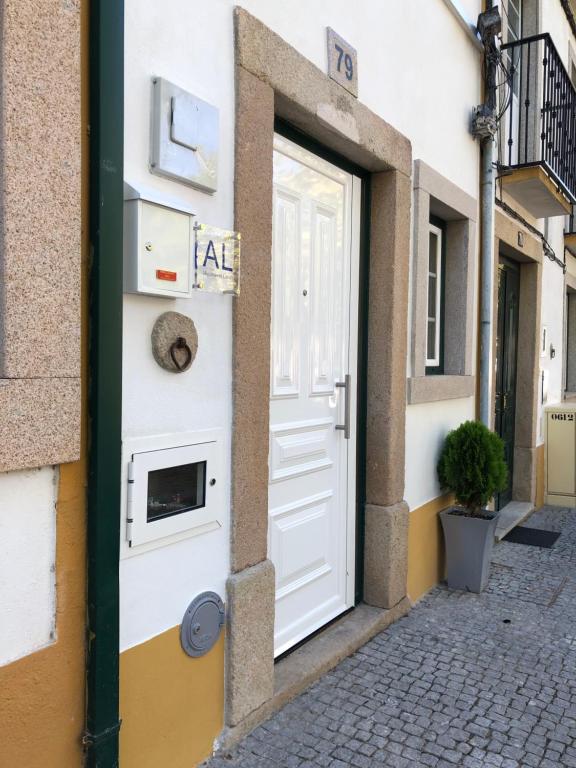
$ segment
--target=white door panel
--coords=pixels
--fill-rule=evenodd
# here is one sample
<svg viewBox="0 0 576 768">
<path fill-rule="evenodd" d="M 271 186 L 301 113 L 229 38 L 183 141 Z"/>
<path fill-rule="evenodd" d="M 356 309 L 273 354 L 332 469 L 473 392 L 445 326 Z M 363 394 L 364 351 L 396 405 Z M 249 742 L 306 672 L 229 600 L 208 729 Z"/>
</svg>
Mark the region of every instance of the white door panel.
<svg viewBox="0 0 576 768">
<path fill-rule="evenodd" d="M 333 495 L 329 490 L 270 511 L 271 545 L 277 556 L 277 586 L 279 598 L 330 572 L 331 568 L 326 558 L 325 542 L 329 534 L 329 522 L 330 506 L 333 500 Z"/>
<path fill-rule="evenodd" d="M 275 654 L 280 654 L 354 604 L 354 567 L 356 419 L 357 308 L 360 180 L 277 135 L 274 145 L 274 181 L 269 478 L 269 555 L 276 567 L 276 601 Z M 334 385 L 351 372 L 351 435 L 348 441 L 335 425 L 343 423 L 345 391 Z"/>
<path fill-rule="evenodd" d="M 272 303 L 275 310 L 275 320 L 272 325 L 272 348 L 274 352 L 272 359 L 272 396 L 298 396 L 299 375 L 300 339 L 298 323 L 300 303 L 300 287 L 299 283 L 300 263 L 300 202 L 298 198 L 279 189 L 275 195 L 275 218 L 274 247 L 277 254 L 277 267 L 274 271 Z"/>
<path fill-rule="evenodd" d="M 270 483 L 281 481 L 304 474 L 333 466 L 333 459 L 330 454 L 332 437 L 334 427 L 333 418 L 273 425 L 271 429 L 270 442 Z"/>
</svg>

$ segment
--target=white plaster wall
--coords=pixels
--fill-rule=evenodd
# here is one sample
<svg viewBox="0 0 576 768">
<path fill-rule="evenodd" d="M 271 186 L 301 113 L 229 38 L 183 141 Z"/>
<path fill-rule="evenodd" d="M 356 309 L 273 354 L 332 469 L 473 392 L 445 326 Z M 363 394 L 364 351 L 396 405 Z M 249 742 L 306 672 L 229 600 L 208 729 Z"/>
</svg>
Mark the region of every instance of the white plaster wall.
<svg viewBox="0 0 576 768">
<path fill-rule="evenodd" d="M 451 0 L 453 4 L 468 21 L 475 26 L 478 16 L 481 11 L 480 4 L 475 0 Z"/>
<path fill-rule="evenodd" d="M 121 561 L 121 649 L 131 647 L 179 623 L 189 601 L 201 590 L 214 589 L 222 594 L 229 567 L 229 498 L 231 407 L 231 315 L 233 298 L 201 294 L 186 302 L 127 295 L 124 302 L 124 341 L 123 435 L 129 437 L 216 427 L 225 428 L 226 498 L 223 528 Z M 234 76 L 233 15 L 234 0 L 147 0 L 127 0 L 125 31 L 125 179 L 135 186 L 144 186 L 186 202 L 204 223 L 233 227 Z M 359 99 L 412 140 L 413 154 L 474 196 L 478 196 L 478 147 L 467 131 L 471 108 L 480 101 L 480 55 L 442 0 L 406 0 L 381 4 L 370 0 L 359 0 L 351 6 L 348 0 L 298 0 L 239 0 L 241 4 L 326 72 L 326 26 L 332 27 L 358 49 Z M 148 173 L 150 94 L 152 75 L 162 76 L 220 108 L 219 187 L 213 197 Z M 435 456 L 439 442 L 447 430 L 473 414 L 471 399 L 411 409 L 407 421 L 408 464 L 407 495 L 412 507 L 438 494 L 435 484 Z M 193 317 L 199 332 L 199 354 L 190 372 L 179 377 L 160 370 L 151 358 L 149 335 L 156 316 L 171 308 Z M 460 0 L 459 4 L 474 24 L 481 6 L 481 0 Z"/>
<path fill-rule="evenodd" d="M 201 591 L 214 590 L 224 597 L 229 565 L 229 506 L 231 407 L 231 296 L 202 294 L 185 301 L 126 295 L 124 302 L 124 335 L 123 436 L 130 437 L 223 428 L 225 507 L 218 514 L 224 525 L 219 529 L 122 560 L 120 567 L 120 646 L 122 651 L 179 624 L 190 601 Z M 125 110 L 125 178 L 134 186 L 144 186 L 172 198 L 177 197 L 193 209 L 201 222 L 227 228 L 233 227 L 233 151 L 234 107 L 232 11 L 229 2 L 190 2 L 178 0 L 146 2 L 130 0 L 126 3 Z M 173 181 L 150 174 L 148 170 L 151 76 L 161 76 L 220 108 L 219 186 L 212 196 Z M 198 330 L 199 344 L 196 360 L 188 373 L 173 375 L 156 366 L 150 349 L 150 333 L 157 316 L 172 309 L 192 317 Z"/>
<path fill-rule="evenodd" d="M 548 371 L 548 395 L 547 404 L 554 404 L 560 402 L 563 396 L 563 370 L 565 358 L 564 335 L 565 290 L 563 274 L 559 266 L 545 259 L 543 269 L 542 307 L 541 318 L 542 325 L 548 326 L 548 347 L 546 355 L 541 358 L 541 368 Z M 559 0 L 541 0 L 540 6 L 541 20 L 541 31 L 549 33 L 564 64 L 570 73 L 570 51 L 575 57 L 576 47 L 573 35 Z M 548 220 L 547 239 L 561 261 L 564 257 L 563 229 L 564 223 L 563 216 Z M 539 443 L 544 441 L 542 410 L 541 406 L 539 422 Z M 556 358 L 550 359 L 550 343 L 556 348 Z M 539 221 L 538 226 L 544 232 L 545 221 Z"/>
<path fill-rule="evenodd" d="M 359 100 L 411 139 L 414 159 L 422 159 L 474 197 L 478 195 L 478 149 L 468 130 L 471 109 L 481 101 L 479 70 L 481 55 L 441 0 L 408 0 L 380 3 L 369 0 L 357 0 L 353 7 L 344 0 L 316 0 L 312 5 L 304 0 L 293 0 L 289 3 L 278 0 L 240 0 L 240 4 L 277 32 L 325 73 L 326 69 L 326 50 L 325 27 L 331 26 L 358 50 Z M 459 0 L 463 12 L 469 14 L 468 21 L 474 24 L 481 9 L 481 0 Z"/>
<path fill-rule="evenodd" d="M 55 639 L 55 564 L 56 506 L 58 471 L 50 466 L 42 469 L 0 474 L 0 666 L 45 647 Z"/>
<path fill-rule="evenodd" d="M 559 265 L 545 257 L 543 263 L 541 321 L 541 328 L 546 325 L 547 331 L 547 343 L 546 354 L 540 357 L 541 370 L 547 371 L 548 379 L 548 396 L 546 405 L 554 404 L 560 402 L 563 397 L 563 371 L 565 354 L 564 341 L 565 283 L 563 272 Z M 564 217 L 556 217 L 548 220 L 547 238 L 557 257 L 562 260 L 564 248 L 563 233 Z M 538 444 L 542 443 L 544 439 L 542 414 L 544 405 L 540 404 L 539 409 L 538 432 Z M 551 359 L 550 350 L 551 345 L 556 349 L 555 357 Z M 541 229 L 544 232 L 544 222 L 540 221 Z"/>
<path fill-rule="evenodd" d="M 455 428 L 464 421 L 474 418 L 474 402 L 472 397 L 448 401 L 414 405 L 407 408 L 406 451 L 406 485 L 405 498 L 412 511 L 427 502 L 440 496 L 442 492 L 437 481 L 436 468 L 443 442 L 449 431 Z"/>
<path fill-rule="evenodd" d="M 541 358 L 541 366 L 548 371 L 548 404 L 559 403 L 563 394 L 562 374 L 563 370 L 563 336 L 564 302 L 564 276 L 560 267 L 546 258 L 543 269 L 543 291 L 542 324 L 547 326 L 548 343 L 545 356 Z M 555 348 L 555 357 L 551 359 L 550 350 L 551 345 Z"/>
<path fill-rule="evenodd" d="M 302 2 L 282 3 L 267 0 L 240 0 L 240 4 L 276 31 L 322 70 L 326 72 L 326 48 L 324 26 L 331 26 L 358 50 L 359 99 L 408 137 L 412 143 L 413 159 L 421 159 L 473 197 L 478 198 L 479 146 L 468 132 L 471 109 L 481 101 L 480 54 L 441 0 L 405 0 L 401 3 L 377 4 L 367 0 L 356 3 L 352 15 L 347 2 L 320 0 L 314 4 L 314 14 L 307 13 L 305 24 L 296 24 Z M 437 449 L 448 430 L 475 416 L 473 398 L 407 407 L 406 424 L 406 476 L 405 497 L 412 509 L 439 495 L 435 469 Z M 474 0 L 461 0 L 457 4 L 469 23 L 474 25 L 483 3 Z"/>
<path fill-rule="evenodd" d="M 123 391 L 123 435 L 133 437 L 154 434 L 193 431 L 218 427 L 229 429 L 231 416 L 230 404 L 231 394 L 231 311 L 232 297 L 199 294 L 188 300 L 175 300 L 126 294 L 124 302 L 124 325 L 125 329 L 123 362 L 125 371 Z M 198 335 L 198 348 L 195 360 L 188 372 L 176 375 L 157 366 L 152 354 L 150 337 L 155 320 L 165 311 L 175 311 L 190 315 L 194 320 Z"/>
<path fill-rule="evenodd" d="M 548 32 L 551 36 L 553 41 L 564 64 L 569 72 L 569 49 L 572 48 L 572 54 L 576 56 L 576 49 L 572 33 L 564 11 L 559 0 L 541 0 L 541 32 Z"/>
</svg>

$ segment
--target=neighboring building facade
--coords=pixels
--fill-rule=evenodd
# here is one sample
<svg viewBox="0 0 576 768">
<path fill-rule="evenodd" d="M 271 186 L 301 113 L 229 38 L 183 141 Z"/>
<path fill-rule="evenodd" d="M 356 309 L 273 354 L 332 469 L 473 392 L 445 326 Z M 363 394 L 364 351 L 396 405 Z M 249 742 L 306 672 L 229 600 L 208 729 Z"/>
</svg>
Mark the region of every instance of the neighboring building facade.
<svg viewBox="0 0 576 768">
<path fill-rule="evenodd" d="M 574 66 L 576 22 L 572 3 L 509 2 L 504 11 L 503 60 L 512 72 L 511 94 L 501 122 L 498 136 L 499 162 L 495 233 L 498 264 L 498 318 L 495 322 L 495 426 L 506 442 L 512 481 L 501 502 L 511 500 L 541 506 L 545 492 L 545 406 L 563 401 L 568 388 L 567 370 L 571 367 L 567 331 L 569 301 L 561 299 L 570 291 L 571 254 L 564 247 L 569 244 L 570 219 L 565 216 L 571 211 L 575 190 L 572 130 L 574 115 Z"/>
<path fill-rule="evenodd" d="M 87 189 L 87 10 L 84 3 L 49 1 L 37 4 L 6 1 L 0 9 L 0 715 L 0 762 L 2 766 L 82 765 L 85 714 L 86 519 L 86 347 L 88 238 L 81 224 L 86 221 Z"/>
<path fill-rule="evenodd" d="M 564 134 L 555 116 L 540 156 L 540 122 L 555 110 L 538 102 L 550 79 L 541 51 L 552 43 L 568 73 L 553 63 L 567 103 L 576 104 L 570 80 L 576 61 L 572 2 L 504 0 L 502 34 L 508 87 L 499 75 L 493 253 L 482 252 L 481 143 L 470 133 L 472 110 L 485 100 L 483 46 L 474 30 L 482 0 L 347 4 L 337 0 L 324 7 L 257 0 L 169 3 L 97 0 L 89 18 L 83 3 L 68 3 L 51 27 L 7 2 L 2 13 L 2 273 L 0 359 L 7 402 L 0 418 L 0 523 L 1 623 L 10 627 L 0 645 L 0 694 L 8 765 L 82 765 L 116 765 L 129 766 L 189 766 L 238 737 L 336 661 L 403 614 L 443 577 L 443 548 L 438 513 L 452 502 L 436 481 L 436 461 L 447 431 L 479 415 L 481 263 L 493 258 L 490 387 L 493 425 L 505 441 L 511 481 L 495 502 L 514 523 L 545 499 L 543 406 L 576 391 L 572 357 L 576 257 L 564 254 L 576 178 L 554 153 Z M 191 657 L 181 647 L 181 624 L 191 601 L 204 591 L 217 594 L 225 604 L 225 628 L 208 652 Z M 240 295 L 191 289 L 204 265 L 234 274 L 216 233 L 212 252 L 196 223 L 241 233 Z M 25 30 L 42 45 L 64 46 L 44 82 Z M 309 638 L 347 611 L 340 637 L 323 656 Z M 86 484 L 88 488 L 88 649 L 85 644 Z M 46 152 L 44 125 L 57 123 Z M 21 194 L 34 178 L 34 205 Z M 87 134 L 89 91 L 91 159 L 89 176 Z M 37 231 L 50 230 L 49 250 Z M 82 402 L 91 424 L 82 430 Z M 16 118 L 25 105 L 31 124 Z M 90 356 L 82 354 L 90 325 Z"/>
</svg>

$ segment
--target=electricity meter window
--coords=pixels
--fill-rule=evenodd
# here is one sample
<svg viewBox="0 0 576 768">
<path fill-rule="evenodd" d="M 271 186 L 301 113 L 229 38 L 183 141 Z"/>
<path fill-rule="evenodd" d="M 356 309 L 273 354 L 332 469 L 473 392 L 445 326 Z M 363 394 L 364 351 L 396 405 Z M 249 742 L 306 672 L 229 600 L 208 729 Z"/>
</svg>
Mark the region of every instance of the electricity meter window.
<svg viewBox="0 0 576 768">
<path fill-rule="evenodd" d="M 223 485 L 218 481 L 222 472 L 222 446 L 220 429 L 128 439 L 123 446 L 124 456 L 128 457 L 126 479 L 126 539 L 131 549 L 141 546 L 163 546 L 179 538 L 198 534 L 221 527 L 220 517 L 224 502 L 222 497 Z"/>
<path fill-rule="evenodd" d="M 204 507 L 206 502 L 206 461 L 203 461 L 156 470 L 148 472 L 147 517 L 147 524 L 169 517 Z"/>
</svg>

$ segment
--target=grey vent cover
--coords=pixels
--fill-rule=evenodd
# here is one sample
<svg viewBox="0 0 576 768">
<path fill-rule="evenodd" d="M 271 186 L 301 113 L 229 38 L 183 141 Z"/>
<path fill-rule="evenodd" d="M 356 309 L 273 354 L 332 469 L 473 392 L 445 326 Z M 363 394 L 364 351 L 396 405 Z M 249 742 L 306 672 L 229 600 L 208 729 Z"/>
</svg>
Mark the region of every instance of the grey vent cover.
<svg viewBox="0 0 576 768">
<path fill-rule="evenodd" d="M 217 593 L 208 591 L 200 594 L 191 602 L 183 618 L 180 633 L 181 644 L 184 651 L 191 657 L 198 657 L 207 653 L 214 645 L 218 639 L 225 619 L 225 610 L 223 602 Z"/>
</svg>

